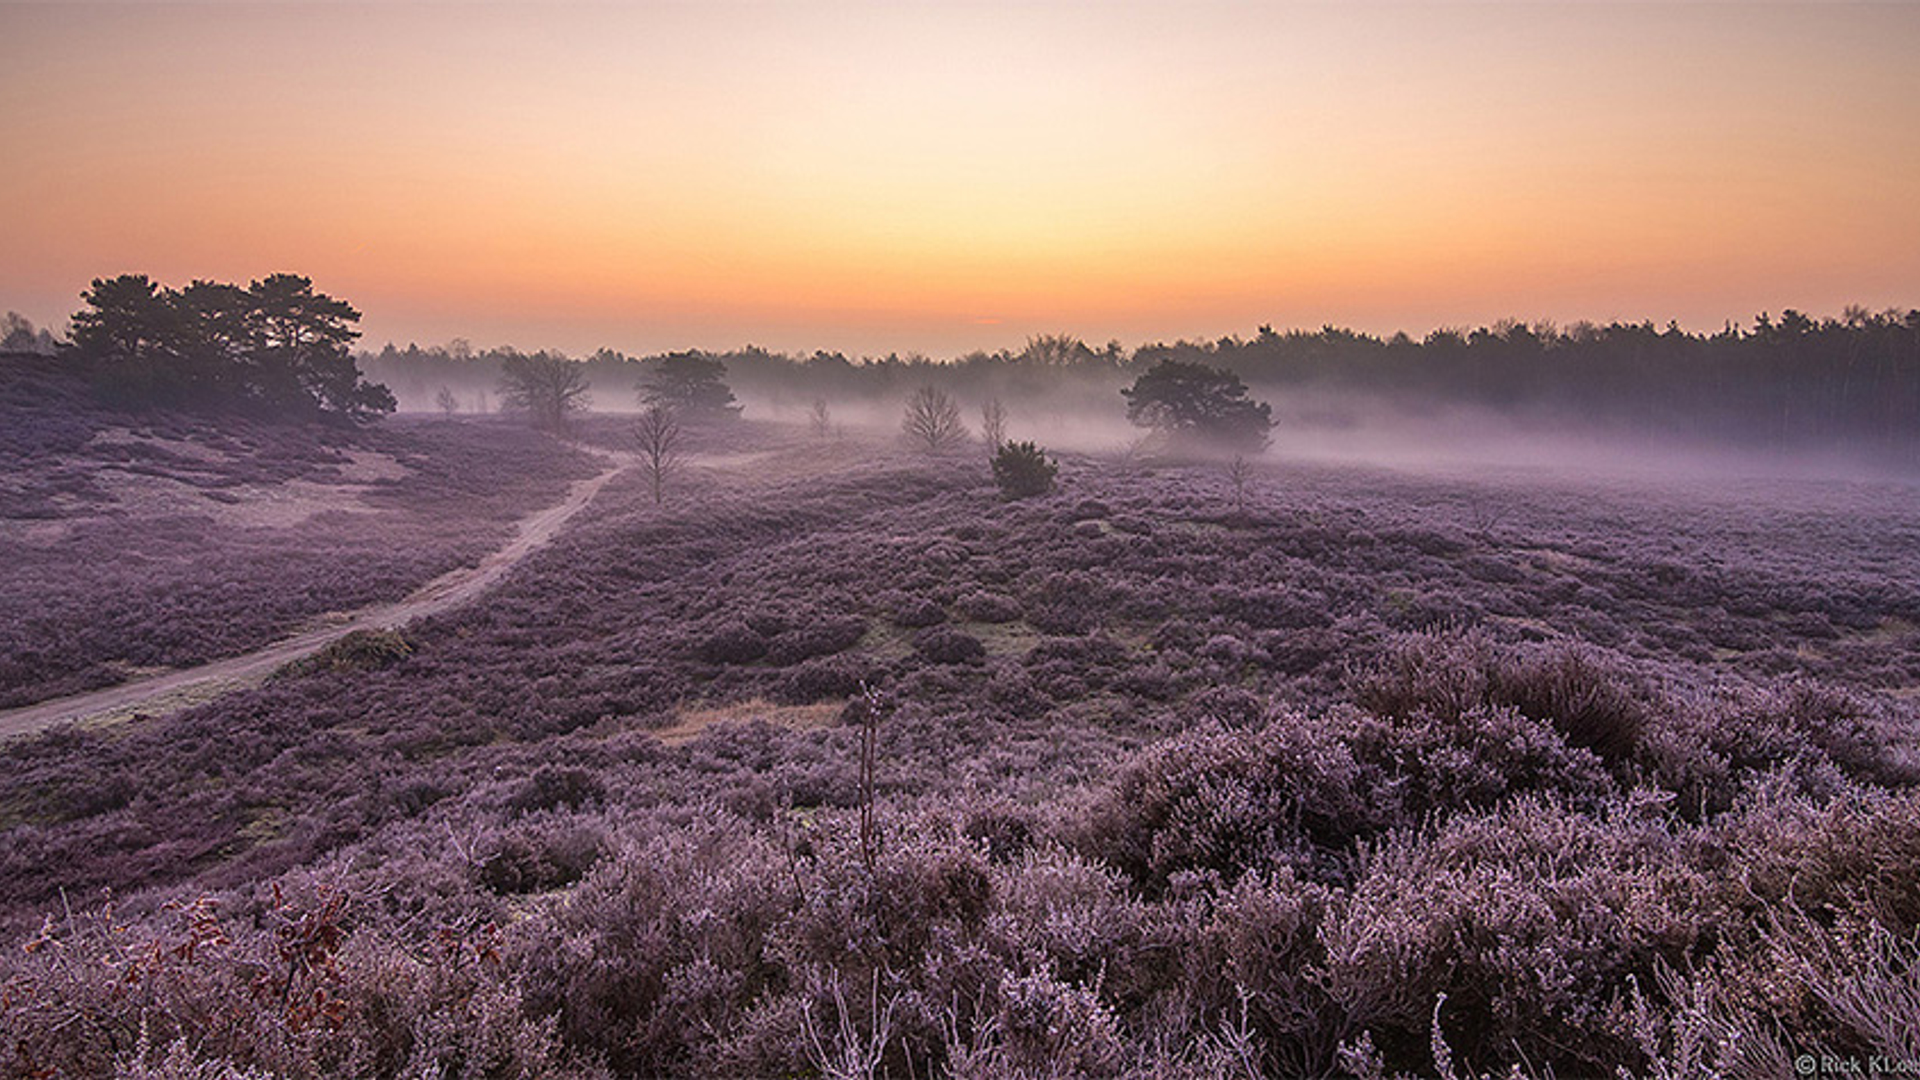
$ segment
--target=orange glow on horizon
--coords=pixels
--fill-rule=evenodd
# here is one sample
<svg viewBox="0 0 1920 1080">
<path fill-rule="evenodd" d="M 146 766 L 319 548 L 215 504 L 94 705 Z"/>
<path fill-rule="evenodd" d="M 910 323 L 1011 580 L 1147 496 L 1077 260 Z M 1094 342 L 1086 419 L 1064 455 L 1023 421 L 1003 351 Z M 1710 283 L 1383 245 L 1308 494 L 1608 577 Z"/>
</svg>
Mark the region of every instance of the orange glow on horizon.
<svg viewBox="0 0 1920 1080">
<path fill-rule="evenodd" d="M 1413 5 L 728 5 L 276 5 L 0 6 L 0 136 L 12 152 L 0 196 L 13 212 L 0 254 L 0 304 L 57 327 L 91 277 L 141 271 L 171 283 L 295 270 L 363 310 L 368 343 L 468 339 L 570 350 L 766 347 L 952 355 L 1057 330 L 1128 342 L 1331 322 L 1384 333 L 1500 319 L 1671 318 L 1709 328 L 1765 310 L 1920 304 L 1920 127 L 1909 114 L 1920 97 L 1920 9 L 1905 6 Z"/>
</svg>

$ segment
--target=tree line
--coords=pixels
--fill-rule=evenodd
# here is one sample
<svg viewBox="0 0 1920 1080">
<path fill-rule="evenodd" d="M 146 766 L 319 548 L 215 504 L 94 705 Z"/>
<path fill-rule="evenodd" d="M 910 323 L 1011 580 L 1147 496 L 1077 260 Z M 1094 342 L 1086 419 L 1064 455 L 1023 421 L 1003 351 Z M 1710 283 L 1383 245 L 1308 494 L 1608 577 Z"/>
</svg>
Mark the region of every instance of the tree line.
<svg viewBox="0 0 1920 1080">
<path fill-rule="evenodd" d="M 757 348 L 635 356 L 604 348 L 578 361 L 550 351 L 529 355 L 575 364 L 582 378 L 596 385 L 634 386 L 654 366 L 684 357 L 721 364 L 736 392 L 803 410 L 816 399 L 895 401 L 927 384 L 970 398 L 1018 400 L 1078 391 L 1095 400 L 1166 361 L 1219 368 L 1275 400 L 1304 391 L 1324 391 L 1424 404 L 1452 404 L 1562 415 L 1590 423 L 1642 431 L 1705 431 L 1768 438 L 1845 436 L 1902 439 L 1920 434 L 1920 311 L 1848 309 L 1838 318 L 1817 319 L 1792 310 L 1708 334 L 1648 322 L 1556 325 L 1507 321 L 1470 330 L 1443 327 L 1417 339 L 1404 333 L 1383 337 L 1337 327 L 1280 332 L 1263 325 L 1253 336 L 1151 343 L 1129 350 L 1114 342 L 1096 348 L 1065 334 L 1035 337 L 1019 350 L 978 351 L 947 361 L 910 353 L 858 359 L 827 350 L 799 356 Z M 420 401 L 451 380 L 496 379 L 517 351 L 391 346 L 362 358 L 370 371 Z"/>
<path fill-rule="evenodd" d="M 1264 326 L 1253 338 L 1146 347 L 1135 352 L 1134 363 L 1181 359 L 1210 363 L 1271 389 L 1322 387 L 1513 409 L 1548 411 L 1602 423 L 1652 430 L 1710 430 L 1786 438 L 1813 436 L 1911 437 L 1920 433 L 1920 311 L 1892 309 L 1876 313 L 1853 306 L 1837 318 L 1816 319 L 1788 308 L 1778 318 L 1762 313 L 1748 329 L 1729 325 L 1715 334 L 1690 333 L 1671 323 L 1577 323 L 1567 328 L 1507 321 L 1473 330 L 1441 329 L 1417 341 L 1403 334 L 1384 339 L 1331 327 L 1282 334 Z"/>
<path fill-rule="evenodd" d="M 947 361 L 916 354 L 858 358 L 826 350 L 798 356 L 750 346 L 726 352 L 684 351 L 639 357 L 604 348 L 580 360 L 555 351 L 475 350 L 466 343 L 351 353 L 360 313 L 294 274 L 275 274 L 244 286 L 199 280 L 177 289 L 131 274 L 93 281 L 60 349 L 86 367 L 104 393 L 124 404 L 247 406 L 361 420 L 395 409 L 394 390 L 417 406 L 466 411 L 451 386 L 465 386 L 479 412 L 501 403 L 552 427 L 588 401 L 588 387 L 639 388 L 647 401 L 687 412 L 739 410 L 727 389 L 800 411 L 823 399 L 897 401 L 922 386 L 934 385 L 972 400 L 1078 396 L 1089 404 L 1168 362 L 1226 371 L 1274 401 L 1314 390 L 1392 399 L 1419 406 L 1458 404 L 1568 416 L 1589 423 L 1640 430 L 1707 432 L 1772 438 L 1841 437 L 1907 440 L 1920 433 L 1920 310 L 1847 308 L 1839 317 L 1815 318 L 1790 309 L 1708 335 L 1645 322 L 1557 326 L 1508 320 L 1472 330 L 1441 328 L 1418 340 L 1404 333 L 1383 337 L 1337 327 L 1281 332 L 1264 325 L 1252 336 L 1096 347 L 1066 334 L 1033 337 L 1020 350 L 977 351 Z M 10 315 L 0 351 L 48 351 L 55 341 L 22 318 Z M 726 398 L 658 398 L 657 384 L 691 387 Z"/>
</svg>

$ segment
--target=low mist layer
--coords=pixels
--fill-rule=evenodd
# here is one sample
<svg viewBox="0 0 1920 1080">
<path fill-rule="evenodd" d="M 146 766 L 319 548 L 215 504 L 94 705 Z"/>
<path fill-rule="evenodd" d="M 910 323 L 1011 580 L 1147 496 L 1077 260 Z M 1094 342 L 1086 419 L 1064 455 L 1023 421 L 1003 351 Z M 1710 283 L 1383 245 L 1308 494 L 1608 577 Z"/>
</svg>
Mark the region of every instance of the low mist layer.
<svg viewBox="0 0 1920 1080">
<path fill-rule="evenodd" d="M 828 352 L 798 358 L 754 349 L 697 355 L 719 363 L 750 416 L 805 423 L 822 407 L 830 423 L 873 433 L 896 427 L 904 399 L 919 386 L 937 386 L 960 402 L 971 423 L 990 400 L 1003 403 L 1017 432 L 1063 449 L 1100 453 L 1125 448 L 1144 434 L 1127 422 L 1119 391 L 1157 363 L 1202 363 L 1234 374 L 1274 410 L 1274 448 L 1279 455 L 1414 467 L 1500 465 L 1546 468 L 1814 473 L 1861 468 L 1907 470 L 1917 462 L 1913 438 L 1920 429 L 1920 312 L 1849 310 L 1842 318 L 1815 320 L 1792 311 L 1706 337 L 1640 323 L 1559 328 L 1519 324 L 1382 339 L 1337 329 L 1282 333 L 1264 327 L 1253 338 L 1095 349 L 1068 337 L 1035 338 L 1021 353 L 976 353 L 946 363 L 916 356 L 855 360 Z M 458 344 L 448 349 L 392 348 L 361 357 L 369 374 L 393 387 L 404 408 L 457 414 L 497 408 L 500 371 L 513 350 L 477 352 Z M 638 358 L 603 349 L 577 364 L 593 410 L 637 411 L 651 370 L 671 357 Z"/>
</svg>

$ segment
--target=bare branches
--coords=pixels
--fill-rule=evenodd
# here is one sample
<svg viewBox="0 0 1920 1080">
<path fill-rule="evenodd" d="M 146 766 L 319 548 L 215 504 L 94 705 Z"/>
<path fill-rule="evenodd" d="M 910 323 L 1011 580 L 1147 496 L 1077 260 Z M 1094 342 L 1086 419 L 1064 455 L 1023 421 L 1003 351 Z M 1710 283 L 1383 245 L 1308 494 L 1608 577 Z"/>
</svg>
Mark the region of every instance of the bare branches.
<svg viewBox="0 0 1920 1080">
<path fill-rule="evenodd" d="M 673 409 L 657 404 L 649 407 L 635 424 L 634 436 L 655 504 L 661 504 L 666 480 L 677 471 L 682 461 L 680 450 L 681 428 Z"/>
<path fill-rule="evenodd" d="M 859 836 L 861 859 L 871 880 L 876 871 L 877 835 L 874 817 L 875 777 L 878 730 L 884 703 L 877 689 L 862 682 L 859 788 L 860 803 Z"/>
<path fill-rule="evenodd" d="M 1246 515 L 1246 504 L 1249 485 L 1252 478 L 1252 471 L 1243 455 L 1236 455 L 1226 469 L 1227 477 L 1232 488 L 1236 519 L 1244 519 Z"/>
<path fill-rule="evenodd" d="M 959 407 L 948 394 L 934 387 L 928 386 L 918 389 L 908 400 L 902 428 L 908 437 L 931 453 L 938 453 L 956 446 L 967 438 L 967 431 L 960 417 Z"/>
<path fill-rule="evenodd" d="M 586 408 L 588 386 L 584 364 L 545 352 L 528 355 L 513 355 L 505 358 L 499 392 L 503 408 L 528 412 L 535 427 L 553 431 L 564 431 L 569 413 Z"/>
<path fill-rule="evenodd" d="M 989 398 L 981 407 L 982 438 L 986 442 L 989 455 L 996 454 L 1007 441 L 1007 415 L 1004 407 L 998 398 Z"/>
</svg>

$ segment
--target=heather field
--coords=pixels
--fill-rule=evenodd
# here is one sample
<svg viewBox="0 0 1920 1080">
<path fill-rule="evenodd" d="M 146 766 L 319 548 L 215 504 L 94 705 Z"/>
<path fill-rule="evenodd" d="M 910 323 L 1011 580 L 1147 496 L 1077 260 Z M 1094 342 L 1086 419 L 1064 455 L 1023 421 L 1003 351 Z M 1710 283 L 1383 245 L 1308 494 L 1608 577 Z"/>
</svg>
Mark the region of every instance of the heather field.
<svg viewBox="0 0 1920 1080">
<path fill-rule="evenodd" d="M 632 470 L 479 603 L 408 626 L 403 650 L 347 652 L 167 718 L 65 730 L 0 745 L 0 1062 L 19 1076 L 1609 1076 L 1794 1075 L 1796 1055 L 1920 1061 L 1920 746 L 1920 508 L 1910 481 L 1415 472 L 1265 458 L 1237 490 L 1224 467 L 1064 454 L 1053 494 L 1003 501 L 978 449 L 930 457 L 895 442 L 744 422 L 704 439 L 659 506 Z M 334 453 L 388 452 L 443 501 L 431 512 L 489 514 L 581 467 L 504 427 L 421 424 Z M 176 604 L 131 620 L 147 635 L 65 645 L 81 673 L 149 640 L 176 662 L 217 651 Z M 407 547 L 380 571 L 396 584 L 468 549 L 380 523 L 365 550 Z M 271 570 L 195 547 L 183 533 L 183 579 L 228 567 L 235 611 L 273 592 Z M 78 575 L 60 589 L 7 585 L 7 603 L 97 603 L 114 588 Z M 109 537 L 91 502 L 34 525 Z M 254 635 L 345 600 L 318 594 L 259 619 Z M 584 438 L 618 448 L 628 421 L 595 418 Z"/>
<path fill-rule="evenodd" d="M 941 1 L 0 3 L 0 206 L 13 207 L 0 248 L 0 1080 L 1920 1080 L 1920 3 Z"/>
<path fill-rule="evenodd" d="M 439 574 L 474 561 L 505 542 L 516 519 L 561 498 L 569 481 L 597 472 L 595 460 L 518 424 L 400 420 L 372 429 L 166 412 L 116 413 L 94 404 L 83 383 L 59 375 L 57 361 L 13 355 L 0 366 L 0 709 L 116 683 L 138 673 L 187 666 L 253 649 L 337 613 L 397 598 Z"/>
</svg>

